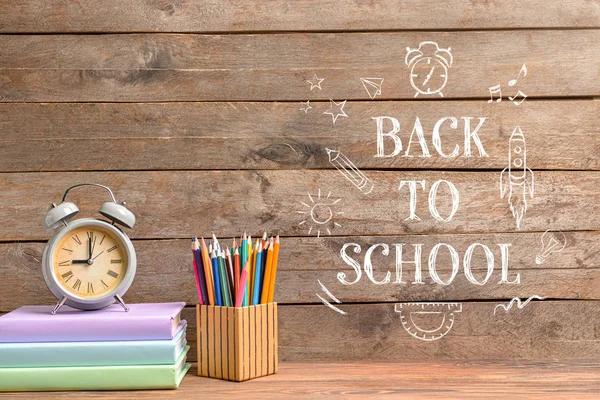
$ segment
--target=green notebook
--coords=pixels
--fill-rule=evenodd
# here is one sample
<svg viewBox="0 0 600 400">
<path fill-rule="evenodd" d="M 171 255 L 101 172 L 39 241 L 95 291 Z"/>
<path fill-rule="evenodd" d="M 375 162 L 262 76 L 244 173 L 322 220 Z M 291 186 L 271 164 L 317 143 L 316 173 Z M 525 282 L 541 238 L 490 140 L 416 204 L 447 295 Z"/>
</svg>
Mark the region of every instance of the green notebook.
<svg viewBox="0 0 600 400">
<path fill-rule="evenodd" d="M 0 391 L 54 391 L 77 390 L 130 390 L 153 389 L 176 389 L 189 369 L 191 364 L 185 362 L 189 347 L 188 345 L 175 364 L 167 365 L 118 366 L 31 368 L 0 368 Z"/>
</svg>

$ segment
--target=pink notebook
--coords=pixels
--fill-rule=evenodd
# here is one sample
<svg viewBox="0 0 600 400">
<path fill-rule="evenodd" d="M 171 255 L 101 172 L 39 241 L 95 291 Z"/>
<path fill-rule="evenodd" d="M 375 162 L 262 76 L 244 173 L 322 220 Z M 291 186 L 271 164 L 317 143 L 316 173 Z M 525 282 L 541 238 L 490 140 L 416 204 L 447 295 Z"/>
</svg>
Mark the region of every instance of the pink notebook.
<svg viewBox="0 0 600 400">
<path fill-rule="evenodd" d="M 50 313 L 55 306 L 25 306 L 0 317 L 0 343 L 46 342 L 119 341 L 162 340 L 171 340 L 180 327 L 186 324 L 180 315 L 186 303 L 178 302 L 174 303 L 129 304 L 130 311 L 126 313 L 120 305 L 114 304 L 101 310 L 91 311 L 85 311 L 77 310 L 64 306 L 54 316 Z"/>
</svg>

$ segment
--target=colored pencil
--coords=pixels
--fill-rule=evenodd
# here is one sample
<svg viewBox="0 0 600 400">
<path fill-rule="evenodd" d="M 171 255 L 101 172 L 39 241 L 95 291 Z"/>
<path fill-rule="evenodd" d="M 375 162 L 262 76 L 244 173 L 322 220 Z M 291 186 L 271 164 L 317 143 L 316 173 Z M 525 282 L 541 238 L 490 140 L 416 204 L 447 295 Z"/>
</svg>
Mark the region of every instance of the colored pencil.
<svg viewBox="0 0 600 400">
<path fill-rule="evenodd" d="M 235 306 L 237 307 L 241 307 L 243 303 L 244 293 L 248 276 L 248 268 L 249 260 L 244 266 L 241 273 L 240 280 L 240 286 L 236 296 L 236 302 Z"/>
<path fill-rule="evenodd" d="M 234 254 L 234 294 L 235 292 L 236 296 L 239 289 L 241 272 L 240 267 L 241 263 L 240 262 L 240 257 L 238 248 L 236 246 Z M 235 301 L 237 302 L 237 297 L 236 297 Z"/>
<path fill-rule="evenodd" d="M 264 280 L 262 288 L 261 303 L 264 304 L 268 303 L 269 295 L 271 284 L 271 273 L 273 262 L 273 244 L 272 237 L 269 241 L 269 245 L 266 258 L 267 260 L 264 275 Z"/>
<path fill-rule="evenodd" d="M 257 240 L 257 245 L 258 251 L 256 251 L 255 268 L 255 273 L 253 293 L 253 305 L 257 305 L 260 304 L 261 297 L 260 297 L 262 278 L 262 256 L 263 252 L 258 239 Z"/>
<path fill-rule="evenodd" d="M 218 250 L 216 254 L 217 256 L 217 260 L 219 267 L 220 280 L 222 300 L 222 305 L 228 307 L 232 305 L 231 289 L 228 278 L 227 270 L 225 265 L 225 261 L 223 257 L 222 250 Z"/>
<path fill-rule="evenodd" d="M 216 305 L 214 293 L 214 284 L 212 270 L 212 265 L 207 247 L 204 238 L 201 238 L 200 245 L 201 258 L 203 266 L 203 270 L 205 275 L 205 279 L 207 288 L 207 292 L 208 300 L 206 304 L 212 305 Z"/>
<path fill-rule="evenodd" d="M 216 306 L 223 306 L 222 298 L 221 294 L 222 294 L 220 282 L 219 269 L 218 262 L 214 248 L 211 254 L 211 261 L 213 272 L 214 285 L 215 303 Z"/>
<path fill-rule="evenodd" d="M 248 260 L 248 253 L 247 236 L 245 231 L 242 239 L 241 250 L 241 265 L 245 267 Z M 248 306 L 248 287 L 247 282 L 246 280 L 246 285 L 244 291 L 244 297 L 242 305 L 244 306 Z"/>
<path fill-rule="evenodd" d="M 195 272 L 200 291 L 202 295 L 202 304 L 208 304 L 208 297 L 206 281 L 201 255 L 199 247 L 199 243 L 196 237 L 192 238 L 192 251 L 194 256 Z"/>
<path fill-rule="evenodd" d="M 228 275 L 232 291 L 233 289 L 234 291 L 234 278 L 233 263 L 231 254 L 228 248 L 226 248 L 225 255 L 226 262 L 228 271 Z"/>
<path fill-rule="evenodd" d="M 251 235 L 248 235 L 247 241 L 248 253 L 248 259 L 249 265 L 248 272 L 248 276 L 246 292 L 247 306 L 251 305 L 252 299 L 252 286 L 254 266 L 253 259 L 254 259 L 253 254 L 253 250 L 252 241 Z"/>
<path fill-rule="evenodd" d="M 200 280 L 199 275 L 199 271 L 197 263 L 196 250 L 194 247 L 195 243 L 194 244 L 194 239 L 192 239 L 192 243 L 193 263 L 193 268 L 195 277 L 198 296 L 198 304 L 202 305 L 205 304 L 204 301 L 204 296 L 202 292 Z"/>
<path fill-rule="evenodd" d="M 268 302 L 271 303 L 274 301 L 274 293 L 275 287 L 279 253 L 280 243 L 279 235 L 277 235 L 273 247 L 273 258 L 271 272 L 270 285 Z"/>
</svg>

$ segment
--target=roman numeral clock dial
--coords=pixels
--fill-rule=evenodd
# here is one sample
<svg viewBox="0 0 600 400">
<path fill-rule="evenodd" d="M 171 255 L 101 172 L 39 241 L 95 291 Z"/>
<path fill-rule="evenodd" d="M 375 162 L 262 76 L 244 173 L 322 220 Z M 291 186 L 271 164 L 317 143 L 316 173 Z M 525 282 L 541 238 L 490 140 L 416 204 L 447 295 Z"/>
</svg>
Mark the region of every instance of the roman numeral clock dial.
<svg viewBox="0 0 600 400">
<path fill-rule="evenodd" d="M 60 286 L 68 292 L 80 297 L 89 298 L 100 297 L 114 290 L 124 278 L 127 267 L 127 254 L 125 250 L 125 244 L 113 233 L 100 227 L 82 227 L 67 233 L 56 246 L 53 262 L 55 276 Z"/>
</svg>

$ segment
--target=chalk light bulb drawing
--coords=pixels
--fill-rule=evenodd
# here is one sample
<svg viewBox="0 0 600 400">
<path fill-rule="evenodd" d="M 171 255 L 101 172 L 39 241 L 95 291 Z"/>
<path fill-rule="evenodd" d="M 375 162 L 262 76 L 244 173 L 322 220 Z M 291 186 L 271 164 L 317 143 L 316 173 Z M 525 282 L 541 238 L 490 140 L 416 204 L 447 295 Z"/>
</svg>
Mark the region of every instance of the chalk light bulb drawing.
<svg viewBox="0 0 600 400">
<path fill-rule="evenodd" d="M 566 238 L 564 233 L 558 231 L 556 232 L 551 232 L 547 229 L 541 237 L 542 249 L 535 259 L 537 265 L 541 264 L 549 257 L 553 254 L 561 251 L 565 248 L 566 244 Z"/>
<path fill-rule="evenodd" d="M 300 201 L 300 204 L 307 208 L 303 210 L 297 211 L 297 213 L 305 215 L 305 219 L 299 223 L 299 226 L 308 226 L 308 234 L 311 234 L 316 231 L 317 237 L 320 237 L 322 232 L 327 232 L 328 235 L 331 235 L 331 231 L 336 227 L 341 227 L 341 225 L 334 220 L 336 216 L 342 215 L 344 212 L 335 211 L 336 205 L 340 202 L 341 198 L 335 200 L 331 199 L 331 192 L 329 192 L 325 198 L 321 197 L 321 190 L 319 189 L 316 198 L 308 192 L 309 201 L 307 202 Z"/>
</svg>

